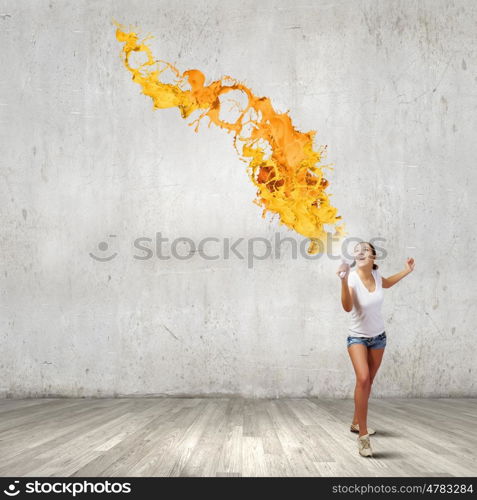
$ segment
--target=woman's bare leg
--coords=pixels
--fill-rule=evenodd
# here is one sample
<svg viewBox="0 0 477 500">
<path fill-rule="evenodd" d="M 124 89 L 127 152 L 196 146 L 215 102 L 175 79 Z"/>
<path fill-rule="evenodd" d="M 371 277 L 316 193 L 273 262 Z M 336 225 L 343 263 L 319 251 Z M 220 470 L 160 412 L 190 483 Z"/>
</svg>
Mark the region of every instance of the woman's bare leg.
<svg viewBox="0 0 477 500">
<path fill-rule="evenodd" d="M 347 348 L 356 374 L 356 383 L 354 395 L 355 409 L 360 436 L 367 434 L 367 419 L 368 399 L 370 391 L 370 374 L 368 362 L 368 348 L 362 344 L 354 344 Z"/>
<path fill-rule="evenodd" d="M 370 378 L 370 391 L 371 393 L 372 385 L 374 380 L 381 363 L 385 348 L 382 349 L 368 349 L 368 363 Z M 358 424 L 357 414 L 355 408 L 352 424 Z M 367 398 L 369 400 L 370 393 Z"/>
</svg>

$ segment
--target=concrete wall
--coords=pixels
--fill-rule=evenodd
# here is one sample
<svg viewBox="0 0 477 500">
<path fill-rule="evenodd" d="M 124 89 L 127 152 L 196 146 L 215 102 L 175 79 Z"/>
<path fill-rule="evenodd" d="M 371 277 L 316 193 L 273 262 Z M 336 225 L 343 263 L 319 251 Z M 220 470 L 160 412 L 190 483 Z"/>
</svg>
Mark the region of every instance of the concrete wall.
<svg viewBox="0 0 477 500">
<path fill-rule="evenodd" d="M 112 19 L 156 36 L 150 42 L 157 57 L 174 63 L 182 70 L 200 68 L 210 81 L 229 74 L 246 83 L 256 94 L 270 97 L 277 110 L 289 110 L 295 124 L 302 131 L 317 130 L 316 145 L 329 145 L 326 162 L 334 164 L 329 189 L 352 237 L 381 239 L 387 255 L 379 264 L 385 277 L 402 269 L 407 255 L 416 258 L 416 271 L 384 294 L 388 346 L 373 389 L 373 397 L 476 396 L 476 270 L 474 264 L 477 174 L 477 38 L 477 4 L 473 0 L 385 1 L 343 0 L 245 1 L 6 1 L 0 11 L 2 75 L 0 81 L 1 160 L 1 290 L 0 397 L 142 395 L 146 394 L 353 397 L 354 374 L 346 349 L 347 315 L 340 307 L 337 261 L 327 255 L 315 260 L 293 256 L 286 243 L 281 256 L 252 262 L 235 257 L 205 260 L 195 252 L 186 259 L 136 259 L 132 241 L 139 237 L 187 237 L 196 242 L 205 237 L 245 239 L 238 249 L 247 255 L 246 239 L 294 236 L 252 203 L 256 192 L 232 146 L 232 136 L 205 123 L 196 134 L 175 109 L 156 112 L 122 65 Z M 117 256 L 105 263 L 90 255 Z M 187 257 L 184 241 L 175 251 Z"/>
</svg>

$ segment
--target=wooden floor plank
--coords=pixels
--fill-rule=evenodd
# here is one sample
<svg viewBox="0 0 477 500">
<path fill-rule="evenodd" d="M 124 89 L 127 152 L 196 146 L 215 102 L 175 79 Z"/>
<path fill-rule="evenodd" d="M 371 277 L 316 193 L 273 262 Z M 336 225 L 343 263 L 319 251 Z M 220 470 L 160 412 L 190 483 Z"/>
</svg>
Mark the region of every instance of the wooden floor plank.
<svg viewBox="0 0 477 500">
<path fill-rule="evenodd" d="M 61 476 L 84 477 L 149 476 L 249 477 L 266 476 L 333 476 L 337 477 L 388 476 L 413 476 L 444 477 L 477 475 L 477 435 L 473 432 L 477 415 L 477 400 L 473 398 L 406 398 L 369 399 L 368 425 L 377 430 L 371 438 L 374 455 L 368 459 L 358 454 L 357 434 L 350 432 L 349 426 L 353 417 L 354 403 L 352 399 L 308 398 L 261 399 L 233 398 L 156 398 L 139 398 L 57 398 L 0 400 L 0 476 Z"/>
</svg>

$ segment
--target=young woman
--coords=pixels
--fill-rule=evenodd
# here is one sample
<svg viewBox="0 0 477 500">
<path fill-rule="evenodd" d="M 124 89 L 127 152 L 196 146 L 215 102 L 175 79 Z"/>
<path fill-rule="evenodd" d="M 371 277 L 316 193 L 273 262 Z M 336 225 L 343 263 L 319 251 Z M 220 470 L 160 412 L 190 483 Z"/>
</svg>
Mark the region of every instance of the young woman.
<svg viewBox="0 0 477 500">
<path fill-rule="evenodd" d="M 382 360 L 386 343 L 386 334 L 381 309 L 383 298 L 383 288 L 389 288 L 413 271 L 414 267 L 414 259 L 407 258 L 404 270 L 387 278 L 382 277 L 375 262 L 376 256 L 375 246 L 368 242 L 359 242 L 354 249 L 354 262 L 350 265 L 342 263 L 336 272 L 342 281 L 341 292 L 341 299 L 344 310 L 351 313 L 349 328 L 350 334 L 347 338 L 347 347 L 356 375 L 356 383 L 354 395 L 355 411 L 350 431 L 360 433 L 357 438 L 359 454 L 363 456 L 372 456 L 372 450 L 370 440 L 370 435 L 376 432 L 372 429 L 367 427 L 367 419 L 368 401 L 372 384 Z M 350 268 L 356 265 L 356 269 L 350 272 Z"/>
</svg>

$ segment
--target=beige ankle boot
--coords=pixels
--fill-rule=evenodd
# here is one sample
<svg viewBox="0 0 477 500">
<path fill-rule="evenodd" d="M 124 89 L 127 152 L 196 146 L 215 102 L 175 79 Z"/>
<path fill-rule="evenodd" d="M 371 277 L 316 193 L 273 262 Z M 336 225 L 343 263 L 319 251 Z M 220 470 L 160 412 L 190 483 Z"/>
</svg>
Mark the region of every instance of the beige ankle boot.
<svg viewBox="0 0 477 500">
<path fill-rule="evenodd" d="M 351 424 L 350 429 L 351 432 L 359 433 L 359 424 Z M 370 427 L 367 428 L 369 436 L 370 435 L 372 435 L 376 433 L 376 431 Z"/>
<path fill-rule="evenodd" d="M 369 434 L 366 434 L 362 436 L 358 436 L 358 446 L 359 454 L 362 456 L 368 457 L 372 457 L 373 454 L 370 441 L 370 437 Z"/>
</svg>

